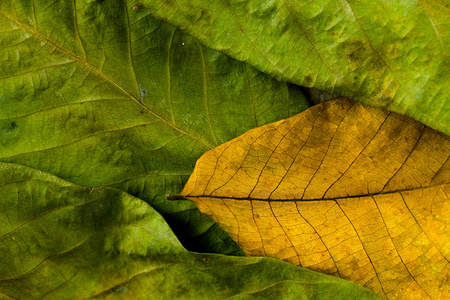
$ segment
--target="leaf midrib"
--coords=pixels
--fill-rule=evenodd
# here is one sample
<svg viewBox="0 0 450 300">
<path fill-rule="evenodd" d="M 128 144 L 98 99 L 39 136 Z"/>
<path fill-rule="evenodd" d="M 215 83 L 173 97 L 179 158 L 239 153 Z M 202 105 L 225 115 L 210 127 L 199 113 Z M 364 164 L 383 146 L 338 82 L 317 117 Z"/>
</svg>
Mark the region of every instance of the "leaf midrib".
<svg viewBox="0 0 450 300">
<path fill-rule="evenodd" d="M 25 154 L 40 152 L 46 151 L 48 150 L 66 146 L 74 144 L 79 142 L 85 140 L 98 136 L 102 134 L 112 133 L 124 130 L 133 129 L 133 128 L 142 127 L 149 125 L 155 124 L 159 123 L 156 120 L 155 122 L 151 122 L 136 124 L 132 126 L 124 127 L 116 129 L 98 131 L 90 135 L 85 136 L 68 142 L 57 145 L 51 146 L 46 148 L 36 149 L 27 152 L 15 153 L 13 155 L 5 156 L 1 156 L 2 159 L 6 159 L 18 156 Z M 183 136 L 179 136 L 171 139 L 167 142 L 154 148 L 147 148 L 147 150 L 157 150 L 162 148 L 166 146 L 176 140 L 181 138 Z"/>
<path fill-rule="evenodd" d="M 31 33 L 39 38 L 44 40 L 49 43 L 53 45 L 58 49 L 75 60 L 102 77 L 120 90 L 133 101 L 143 108 L 149 113 L 153 115 L 167 125 L 184 134 L 203 144 L 210 149 L 214 148 L 214 146 L 207 142 L 187 132 L 173 124 L 168 121 L 151 110 L 137 99 L 125 89 L 103 73 L 95 68 L 87 62 L 83 60 L 74 54 L 70 52 L 56 43 L 48 39 L 35 30 L 24 24 L 14 19 L 0 11 L 0 14 L 7 18 L 21 27 L 27 30 Z M 134 73 L 134 70 L 133 64 L 131 67 Z"/>
<path fill-rule="evenodd" d="M 384 192 L 372 193 L 367 194 L 346 196 L 329 198 L 290 199 L 266 199 L 262 198 L 240 197 L 235 197 L 215 195 L 168 195 L 166 198 L 170 200 L 183 200 L 191 198 L 203 198 L 224 199 L 242 201 L 250 201 L 273 202 L 297 202 L 320 201 L 336 201 L 340 200 L 360 198 L 367 197 L 373 197 L 381 195 L 385 195 L 401 193 L 419 190 L 423 190 L 428 189 L 449 185 L 449 183 L 442 183 L 440 184 L 430 185 L 423 187 L 418 187 L 407 189 L 396 190 Z"/>
</svg>

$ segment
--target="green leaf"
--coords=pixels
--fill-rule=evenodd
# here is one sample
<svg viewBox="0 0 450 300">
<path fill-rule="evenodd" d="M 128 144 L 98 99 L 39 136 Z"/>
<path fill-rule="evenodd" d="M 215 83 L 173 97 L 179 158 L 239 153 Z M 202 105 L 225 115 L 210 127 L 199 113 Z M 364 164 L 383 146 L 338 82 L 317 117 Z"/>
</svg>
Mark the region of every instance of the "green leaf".
<svg viewBox="0 0 450 300">
<path fill-rule="evenodd" d="M 0 299 L 38 298 L 69 299 L 90 297 L 99 298 L 107 297 L 141 299 L 202 299 L 245 298 L 263 298 L 270 297 L 300 299 L 322 298 L 345 299 L 378 299 L 378 296 L 359 286 L 338 278 L 313 272 L 278 260 L 266 258 L 230 257 L 220 255 L 191 253 L 184 249 L 162 217 L 146 203 L 121 191 L 111 188 L 97 188 L 91 189 L 77 186 L 47 173 L 11 164 L 0 163 L 0 192 L 2 196 L 0 215 Z"/>
<path fill-rule="evenodd" d="M 298 87 L 277 81 L 244 64 L 206 47 L 174 27 L 157 20 L 144 9 L 134 10 L 135 1 L 116 1 L 108 3 L 100 1 L 0 1 L 0 161 L 28 166 L 49 173 L 84 187 L 115 187 L 148 202 L 166 218 L 182 241 L 190 250 L 231 254 L 243 254 L 234 242 L 209 218 L 201 214 L 191 202 L 167 202 L 164 195 L 179 193 L 193 169 L 196 159 L 206 151 L 255 127 L 294 115 L 308 106 Z"/>
<path fill-rule="evenodd" d="M 450 1 L 419 0 L 403 1 L 339 0 L 335 1 L 251 0 L 247 1 L 235 0 L 143 0 L 142 4 L 156 16 L 184 29 L 210 47 L 228 54 L 280 79 L 342 95 L 367 104 L 407 115 L 443 133 L 450 134 L 450 84 L 449 79 L 450 65 L 448 59 L 450 51 Z"/>
</svg>

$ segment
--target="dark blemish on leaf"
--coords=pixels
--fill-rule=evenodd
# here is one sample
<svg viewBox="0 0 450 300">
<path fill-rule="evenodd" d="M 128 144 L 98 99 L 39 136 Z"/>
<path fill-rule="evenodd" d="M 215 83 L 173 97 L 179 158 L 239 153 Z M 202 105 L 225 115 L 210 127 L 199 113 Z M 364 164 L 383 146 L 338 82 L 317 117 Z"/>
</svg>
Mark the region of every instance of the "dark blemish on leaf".
<svg viewBox="0 0 450 300">
<path fill-rule="evenodd" d="M 91 195 L 93 193 L 94 189 L 93 187 L 87 187 L 82 190 L 84 191 L 82 191 L 85 197 L 85 201 L 87 201 L 87 200 L 90 194 Z"/>
<path fill-rule="evenodd" d="M 146 95 L 147 94 L 147 90 L 146 89 L 142 89 L 141 91 L 143 95 Z"/>
<path fill-rule="evenodd" d="M 284 35 L 290 28 L 290 24 L 287 22 L 286 22 L 280 26 L 283 26 L 280 29 L 280 33 L 279 31 L 280 36 Z"/>
<path fill-rule="evenodd" d="M 200 260 L 206 263 L 207 263 L 210 257 L 208 256 L 204 256 L 206 257 L 201 257 L 197 260 Z"/>
<path fill-rule="evenodd" d="M 380 61 L 378 61 L 374 63 L 374 67 L 377 71 L 381 69 L 383 65 Z"/>
<path fill-rule="evenodd" d="M 357 257 L 353 257 L 350 262 L 350 266 L 354 271 L 360 269 L 359 263 L 359 259 Z"/>
<path fill-rule="evenodd" d="M 303 82 L 303 86 L 309 87 L 312 86 L 313 82 L 313 78 L 309 75 L 308 75 L 304 78 Z"/>
<path fill-rule="evenodd" d="M 0 128 L 0 130 L 5 130 L 7 132 L 13 131 L 14 130 L 18 128 L 19 128 L 19 127 L 15 121 L 12 121 L 12 122 L 5 126 Z"/>
<path fill-rule="evenodd" d="M 347 56 L 351 59 L 350 60 L 354 61 L 358 59 L 358 57 L 356 51 L 351 53 Z"/>
<path fill-rule="evenodd" d="M 346 55 L 348 58 L 349 62 L 355 63 L 359 65 L 359 64 L 363 62 L 364 58 L 368 56 L 371 53 L 365 48 L 364 44 L 360 41 L 347 41 L 343 43 L 342 42 L 341 48 Z"/>
<path fill-rule="evenodd" d="M 200 8 L 200 12 L 199 21 L 200 19 L 202 23 L 203 22 L 207 24 L 212 24 L 216 18 L 216 13 L 213 11 L 202 8 Z"/>
<path fill-rule="evenodd" d="M 134 10 L 137 10 L 145 8 L 143 5 L 135 5 L 131 8 Z"/>
</svg>

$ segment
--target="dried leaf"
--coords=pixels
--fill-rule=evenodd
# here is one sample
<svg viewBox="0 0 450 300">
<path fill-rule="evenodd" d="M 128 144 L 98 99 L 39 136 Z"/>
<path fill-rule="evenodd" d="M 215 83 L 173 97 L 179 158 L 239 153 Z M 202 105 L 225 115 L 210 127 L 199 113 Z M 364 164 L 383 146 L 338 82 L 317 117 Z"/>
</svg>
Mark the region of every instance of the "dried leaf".
<svg viewBox="0 0 450 300">
<path fill-rule="evenodd" d="M 448 199 L 450 162 L 450 138 L 407 117 L 359 104 L 345 98 L 321 104 L 291 118 L 251 130 L 243 135 L 208 152 L 198 160 L 195 170 L 181 194 L 196 203 L 200 210 L 214 218 L 239 244 L 247 254 L 273 256 L 318 271 L 348 279 L 390 299 L 415 298 L 430 299 L 449 299 L 450 251 L 450 203 Z"/>
</svg>

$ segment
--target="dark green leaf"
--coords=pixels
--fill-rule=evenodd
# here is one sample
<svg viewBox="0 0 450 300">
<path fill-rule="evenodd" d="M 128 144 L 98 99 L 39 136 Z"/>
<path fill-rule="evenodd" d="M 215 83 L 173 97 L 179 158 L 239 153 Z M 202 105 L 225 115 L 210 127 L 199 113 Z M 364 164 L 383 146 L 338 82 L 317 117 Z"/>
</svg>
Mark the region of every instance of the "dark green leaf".
<svg viewBox="0 0 450 300">
<path fill-rule="evenodd" d="M 99 298 L 140 299 L 184 299 L 265 298 L 269 297 L 297 299 L 325 298 L 342 299 L 378 299 L 378 296 L 359 286 L 341 279 L 296 267 L 288 263 L 269 258 L 229 257 L 221 255 L 192 253 L 185 250 L 160 215 L 146 203 L 121 191 L 111 188 L 86 188 L 75 185 L 43 172 L 11 164 L 0 163 L 0 255 L 0 298 L 7 299 L 79 299 L 88 297 Z"/>
</svg>

